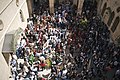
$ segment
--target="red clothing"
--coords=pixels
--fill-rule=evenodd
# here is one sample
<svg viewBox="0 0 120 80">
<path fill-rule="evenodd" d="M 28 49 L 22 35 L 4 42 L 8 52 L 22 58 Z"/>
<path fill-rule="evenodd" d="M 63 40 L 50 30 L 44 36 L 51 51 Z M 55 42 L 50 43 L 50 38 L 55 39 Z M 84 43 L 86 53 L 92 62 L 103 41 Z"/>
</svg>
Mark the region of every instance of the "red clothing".
<svg viewBox="0 0 120 80">
<path fill-rule="evenodd" d="M 44 78 L 42 78 L 42 80 L 47 80 Z"/>
<path fill-rule="evenodd" d="M 41 68 L 42 67 L 45 67 L 45 63 L 40 63 Z"/>
</svg>

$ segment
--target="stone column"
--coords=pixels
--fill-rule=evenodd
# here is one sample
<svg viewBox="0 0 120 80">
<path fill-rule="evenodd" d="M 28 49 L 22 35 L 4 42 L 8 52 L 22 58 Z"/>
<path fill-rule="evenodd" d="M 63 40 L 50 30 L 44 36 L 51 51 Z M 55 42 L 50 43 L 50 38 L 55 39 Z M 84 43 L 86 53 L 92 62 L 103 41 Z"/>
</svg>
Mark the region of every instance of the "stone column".
<svg viewBox="0 0 120 80">
<path fill-rule="evenodd" d="M 49 0 L 49 3 L 50 13 L 54 13 L 54 0 Z"/>
<path fill-rule="evenodd" d="M 101 13 L 102 9 L 101 11 L 101 5 L 102 7 L 103 0 L 97 0 L 99 1 L 95 0 L 97 1 L 97 10 L 98 14 Z"/>
<path fill-rule="evenodd" d="M 82 15 L 81 14 L 83 5 L 84 1 L 85 0 L 79 0 L 78 3 L 77 15 L 78 14 Z"/>
<path fill-rule="evenodd" d="M 73 5 L 76 5 L 77 7 L 77 1 L 79 0 L 73 0 Z"/>
<path fill-rule="evenodd" d="M 26 0 L 27 2 L 28 9 L 29 15 L 30 18 L 32 15 L 32 0 Z"/>
</svg>

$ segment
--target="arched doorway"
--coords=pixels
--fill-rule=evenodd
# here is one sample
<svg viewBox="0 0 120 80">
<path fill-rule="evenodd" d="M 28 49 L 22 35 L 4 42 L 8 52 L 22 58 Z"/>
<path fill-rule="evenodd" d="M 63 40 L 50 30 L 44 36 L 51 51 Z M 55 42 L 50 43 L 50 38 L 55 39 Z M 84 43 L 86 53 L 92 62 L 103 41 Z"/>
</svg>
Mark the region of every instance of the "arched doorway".
<svg viewBox="0 0 120 80">
<path fill-rule="evenodd" d="M 120 11 L 120 7 L 117 8 L 117 13 L 119 13 Z"/>
<path fill-rule="evenodd" d="M 120 21 L 119 15 L 118 17 L 115 18 L 117 19 L 115 19 L 113 24 L 111 28 L 111 31 L 114 33 Z"/>
<path fill-rule="evenodd" d="M 115 15 L 114 11 L 113 11 L 110 16 L 108 22 L 107 21 L 108 26 L 110 26 L 112 21 L 113 20 Z"/>
<path fill-rule="evenodd" d="M 102 17 L 106 9 L 107 5 L 107 3 L 104 3 L 104 5 L 101 13 Z"/>
<path fill-rule="evenodd" d="M 103 17 L 104 22 L 106 25 L 111 15 L 111 8 L 109 7 L 105 9 L 103 16 Z"/>
</svg>

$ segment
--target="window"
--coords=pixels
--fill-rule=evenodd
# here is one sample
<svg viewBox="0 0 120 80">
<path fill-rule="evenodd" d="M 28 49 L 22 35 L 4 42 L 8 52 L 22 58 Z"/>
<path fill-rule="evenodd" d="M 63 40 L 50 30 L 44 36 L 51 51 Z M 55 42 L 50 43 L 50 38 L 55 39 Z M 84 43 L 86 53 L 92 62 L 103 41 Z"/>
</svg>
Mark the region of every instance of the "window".
<svg viewBox="0 0 120 80">
<path fill-rule="evenodd" d="M 108 21 L 110 17 L 112 12 L 111 13 L 111 8 L 109 7 L 105 9 L 103 16 L 104 23 L 107 24 Z"/>
<path fill-rule="evenodd" d="M 114 33 L 120 21 L 119 15 L 118 18 L 117 16 L 111 28 L 111 31 Z"/>
<path fill-rule="evenodd" d="M 4 27 L 2 20 L 0 20 L 0 31 L 2 31 Z"/>
<path fill-rule="evenodd" d="M 22 10 L 20 10 L 20 17 L 22 22 L 26 21 L 24 19 L 24 18 Z"/>
<path fill-rule="evenodd" d="M 107 5 L 107 3 L 105 3 L 102 10 L 101 15 L 103 16 L 104 13 L 106 9 Z"/>
<path fill-rule="evenodd" d="M 19 5 L 19 0 L 16 0 L 16 4 L 18 8 Z"/>
<path fill-rule="evenodd" d="M 120 7 L 117 8 L 117 13 L 119 13 L 120 11 Z"/>
<path fill-rule="evenodd" d="M 110 26 L 115 14 L 114 11 L 110 14 L 110 16 L 108 22 L 107 21 L 108 26 Z"/>
</svg>

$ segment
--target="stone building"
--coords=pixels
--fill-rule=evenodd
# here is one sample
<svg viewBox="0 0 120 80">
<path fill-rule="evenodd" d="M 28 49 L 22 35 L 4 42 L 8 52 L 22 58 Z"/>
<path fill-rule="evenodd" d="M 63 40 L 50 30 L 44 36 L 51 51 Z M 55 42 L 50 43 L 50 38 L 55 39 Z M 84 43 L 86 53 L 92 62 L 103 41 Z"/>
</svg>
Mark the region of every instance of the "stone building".
<svg viewBox="0 0 120 80">
<path fill-rule="evenodd" d="M 26 0 L 0 0 L 0 80 L 9 80 L 10 69 L 9 66 L 10 53 L 14 52 L 12 51 L 14 50 L 10 48 L 15 45 L 12 45 L 13 41 L 14 43 L 13 38 L 14 40 L 16 36 L 17 36 L 19 35 L 15 35 L 22 29 L 24 30 L 27 25 L 27 18 L 29 17 L 27 4 Z"/>
<path fill-rule="evenodd" d="M 104 22 L 108 27 L 111 33 L 111 36 L 114 42 L 116 43 L 120 43 L 120 1 L 118 0 L 95 0 L 99 2 L 97 2 L 98 4 L 98 14 L 101 15 L 102 18 Z"/>
</svg>

